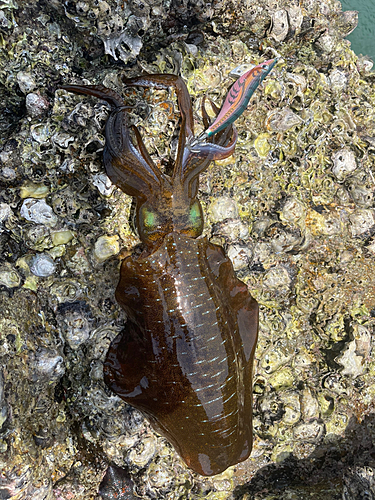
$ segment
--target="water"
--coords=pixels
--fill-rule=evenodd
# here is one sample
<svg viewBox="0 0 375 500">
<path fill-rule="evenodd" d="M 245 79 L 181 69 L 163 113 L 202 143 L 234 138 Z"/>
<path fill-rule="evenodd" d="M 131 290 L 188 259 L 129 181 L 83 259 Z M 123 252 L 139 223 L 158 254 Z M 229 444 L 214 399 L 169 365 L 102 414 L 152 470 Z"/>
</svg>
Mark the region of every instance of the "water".
<svg viewBox="0 0 375 500">
<path fill-rule="evenodd" d="M 347 37 L 351 42 L 351 47 L 358 56 L 360 54 L 370 56 L 375 63 L 375 9 L 374 0 L 341 0 L 342 8 L 343 11 L 348 10 L 357 10 L 359 13 L 359 20 L 357 28 Z"/>
</svg>

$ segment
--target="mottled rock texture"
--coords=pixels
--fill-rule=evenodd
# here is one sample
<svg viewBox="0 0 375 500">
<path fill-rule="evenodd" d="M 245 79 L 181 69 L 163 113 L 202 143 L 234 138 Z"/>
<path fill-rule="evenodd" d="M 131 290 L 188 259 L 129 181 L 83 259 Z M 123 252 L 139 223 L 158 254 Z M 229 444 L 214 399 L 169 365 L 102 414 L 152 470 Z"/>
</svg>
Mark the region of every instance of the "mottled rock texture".
<svg viewBox="0 0 375 500">
<path fill-rule="evenodd" d="M 109 499 L 113 498 L 278 500 L 290 498 L 335 500 L 361 498 L 365 489 L 374 496 L 375 440 L 374 400 L 375 351 L 373 347 L 375 315 L 375 220 L 374 205 L 375 87 L 369 59 L 356 57 L 344 37 L 356 26 L 356 13 L 343 13 L 339 2 L 332 0 L 163 1 L 155 0 L 23 1 L 5 0 L 0 7 L 0 497 L 12 499 Z M 103 382 L 102 365 L 108 346 L 127 321 L 114 299 L 120 261 L 139 241 L 133 230 L 131 200 L 108 182 L 102 167 L 103 127 L 109 110 L 104 103 L 55 90 L 61 83 L 105 84 L 123 94 L 120 77 L 159 72 L 181 74 L 192 96 L 198 133 L 202 128 L 199 105 L 205 93 L 220 106 L 230 83 L 229 71 L 242 64 L 256 63 L 279 55 L 279 63 L 250 102 L 248 109 L 236 123 L 240 139 L 234 156 L 211 166 L 200 178 L 200 196 L 206 211 L 205 235 L 227 247 L 237 272 L 261 306 L 261 325 L 255 365 L 254 394 L 255 437 L 252 458 L 217 477 L 206 479 L 189 472 L 166 441 L 151 431 L 146 419 L 110 392 Z M 174 93 L 130 90 L 126 96 L 150 154 L 165 169 L 176 147 L 177 108 Z"/>
</svg>

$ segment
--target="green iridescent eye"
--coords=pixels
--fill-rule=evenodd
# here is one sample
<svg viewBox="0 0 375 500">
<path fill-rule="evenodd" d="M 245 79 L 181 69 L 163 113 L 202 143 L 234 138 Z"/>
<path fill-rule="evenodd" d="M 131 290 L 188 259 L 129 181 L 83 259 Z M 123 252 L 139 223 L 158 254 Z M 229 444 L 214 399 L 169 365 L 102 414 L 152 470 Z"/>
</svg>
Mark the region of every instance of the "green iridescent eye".
<svg viewBox="0 0 375 500">
<path fill-rule="evenodd" d="M 144 227 L 148 230 L 155 228 L 157 224 L 157 217 L 154 211 L 149 210 L 146 208 L 142 209 L 143 215 L 143 223 Z"/>
<path fill-rule="evenodd" d="M 201 226 L 202 222 L 202 217 L 201 208 L 199 202 L 196 202 L 191 205 L 189 213 L 189 218 L 193 228 L 198 228 Z"/>
</svg>

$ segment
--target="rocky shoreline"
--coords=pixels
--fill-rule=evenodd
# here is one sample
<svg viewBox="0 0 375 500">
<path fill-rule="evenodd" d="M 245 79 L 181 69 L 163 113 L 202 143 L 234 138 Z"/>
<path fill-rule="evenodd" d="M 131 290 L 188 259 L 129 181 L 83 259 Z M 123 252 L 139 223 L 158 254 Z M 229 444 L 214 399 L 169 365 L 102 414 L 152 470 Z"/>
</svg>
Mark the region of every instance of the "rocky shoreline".
<svg viewBox="0 0 375 500">
<path fill-rule="evenodd" d="M 342 12 L 338 0 L 271 1 L 172 1 L 60 0 L 32 2 L 6 0 L 0 4 L 0 71 L 2 111 L 0 121 L 0 498 L 33 500 L 146 499 L 326 500 L 357 499 L 366 489 L 375 497 L 374 349 L 375 301 L 375 217 L 374 206 L 375 90 L 371 59 L 353 54 L 345 37 L 357 26 L 356 12 Z M 216 477 L 204 478 L 187 469 L 166 440 L 153 432 L 144 416 L 113 395 L 103 382 L 102 364 L 111 341 L 120 332 L 126 320 L 114 297 L 120 262 L 139 242 L 132 225 L 132 201 L 109 182 L 102 165 L 103 133 L 108 106 L 93 99 L 75 96 L 55 88 L 64 83 L 104 84 L 123 94 L 121 78 L 147 73 L 172 73 L 182 75 L 192 96 L 197 129 L 201 129 L 200 106 L 204 94 L 220 105 L 232 80 L 229 75 L 233 68 L 278 56 L 281 60 L 252 99 L 246 112 L 236 122 L 239 138 L 235 156 L 213 164 L 201 177 L 199 197 L 205 209 L 205 236 L 225 247 L 238 274 L 260 305 L 260 331 L 254 370 L 254 448 L 250 459 Z M 173 92 L 130 90 L 125 98 L 134 106 L 133 120 L 142 131 L 147 149 L 164 169 L 176 148 L 174 130 L 179 121 Z"/>
</svg>

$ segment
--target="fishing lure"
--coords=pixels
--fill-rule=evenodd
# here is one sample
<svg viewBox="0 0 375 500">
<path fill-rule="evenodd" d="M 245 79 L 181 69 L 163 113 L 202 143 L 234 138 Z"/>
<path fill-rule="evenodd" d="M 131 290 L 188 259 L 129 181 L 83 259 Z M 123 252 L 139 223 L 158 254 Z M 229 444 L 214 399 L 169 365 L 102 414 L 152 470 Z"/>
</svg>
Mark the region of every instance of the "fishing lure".
<svg viewBox="0 0 375 500">
<path fill-rule="evenodd" d="M 249 457 L 252 446 L 252 369 L 258 329 L 258 305 L 243 282 L 236 277 L 231 262 L 220 246 L 210 243 L 206 237 L 200 238 L 203 228 L 202 207 L 197 197 L 199 174 L 207 168 L 211 160 L 226 158 L 233 153 L 238 137 L 231 120 L 212 137 L 190 146 L 194 138 L 193 112 L 190 97 L 182 79 L 174 75 L 161 74 L 125 79 L 124 85 L 175 89 L 181 116 L 178 148 L 172 176 L 162 173 L 149 155 L 137 128 L 128 124 L 128 109 L 120 96 L 112 90 L 102 86 L 67 85 L 60 88 L 77 93 L 90 95 L 106 100 L 113 109 L 106 123 L 104 161 L 107 174 L 119 188 L 136 199 L 136 224 L 143 247 L 142 254 L 127 257 L 122 263 L 116 298 L 128 315 L 125 329 L 112 341 L 104 366 L 104 379 L 108 386 L 125 401 L 142 411 L 149 419 L 156 430 L 166 436 L 189 467 L 201 475 L 214 475 Z M 203 126 L 209 127 L 208 115 L 202 103 Z"/>
<path fill-rule="evenodd" d="M 232 123 L 244 112 L 254 92 L 263 80 L 271 71 L 277 62 L 277 59 L 271 59 L 254 67 L 239 77 L 237 81 L 233 84 L 228 93 L 220 111 L 215 120 L 204 132 L 198 139 L 199 142 L 219 132 Z"/>
</svg>

